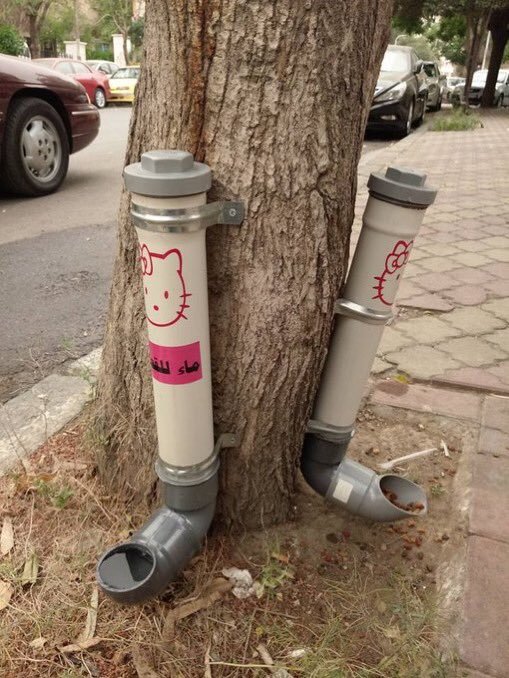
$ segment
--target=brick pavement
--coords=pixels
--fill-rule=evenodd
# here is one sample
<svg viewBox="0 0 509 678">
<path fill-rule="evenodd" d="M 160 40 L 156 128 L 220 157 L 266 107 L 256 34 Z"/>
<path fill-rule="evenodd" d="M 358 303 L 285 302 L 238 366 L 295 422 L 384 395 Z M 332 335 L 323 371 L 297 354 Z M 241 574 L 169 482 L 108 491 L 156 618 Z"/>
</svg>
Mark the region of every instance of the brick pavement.
<svg viewBox="0 0 509 678">
<path fill-rule="evenodd" d="M 472 478 L 464 594 L 458 654 L 472 677 L 509 677 L 509 435 L 509 239 L 509 181 L 507 172 L 509 152 L 509 110 L 483 113 L 483 128 L 471 132 L 415 133 L 401 143 L 365 158 L 361 164 L 353 239 L 355 243 L 367 195 L 366 183 L 369 173 L 393 163 L 427 171 L 430 183 L 439 188 L 436 204 L 428 209 L 421 233 L 417 236 L 399 293 L 397 318 L 385 332 L 373 370 L 379 379 L 371 396 L 373 402 L 480 422 L 478 450 L 471 464 Z M 402 372 L 409 376 L 410 384 L 401 384 L 389 377 Z"/>
</svg>

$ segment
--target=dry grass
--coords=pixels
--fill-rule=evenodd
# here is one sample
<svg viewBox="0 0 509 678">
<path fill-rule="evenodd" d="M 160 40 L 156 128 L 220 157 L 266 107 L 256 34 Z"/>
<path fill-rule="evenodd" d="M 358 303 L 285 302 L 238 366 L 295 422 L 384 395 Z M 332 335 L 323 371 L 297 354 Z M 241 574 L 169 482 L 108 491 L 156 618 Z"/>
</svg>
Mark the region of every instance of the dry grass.
<svg viewBox="0 0 509 678">
<path fill-rule="evenodd" d="M 256 647 L 263 643 L 276 663 L 295 677 L 316 678 L 421 678 L 457 676 L 455 663 L 441 658 L 438 640 L 441 622 L 435 606 L 433 579 L 417 569 L 394 565 L 386 553 L 373 551 L 371 560 L 345 536 L 339 545 L 321 551 L 301 535 L 315 529 L 316 518 L 307 508 L 307 524 L 291 525 L 242 540 L 214 538 L 161 599 L 141 607 L 121 608 L 100 594 L 93 645 L 86 650 L 70 652 L 61 648 L 78 641 L 85 628 L 95 581 L 95 565 L 99 554 L 108 545 L 125 538 L 145 519 L 105 494 L 96 477 L 95 463 L 90 451 L 82 445 L 84 425 L 80 423 L 49 441 L 26 470 L 2 479 L 0 493 L 1 518 L 11 516 L 14 529 L 14 549 L 0 560 L 0 580 L 12 585 L 13 595 L 7 607 L 0 611 L 0 675 L 4 678 L 75 678 L 86 676 L 129 678 L 267 676 L 275 670 L 269 670 Z M 238 600 L 229 591 L 211 606 L 177 622 L 175 634 L 169 634 L 164 622 L 169 610 L 199 596 L 224 567 L 246 567 L 264 586 L 264 596 Z M 24 562 L 35 552 L 40 563 L 35 584 L 23 583 Z M 386 532 L 387 539 L 400 540 L 400 533 Z"/>
</svg>

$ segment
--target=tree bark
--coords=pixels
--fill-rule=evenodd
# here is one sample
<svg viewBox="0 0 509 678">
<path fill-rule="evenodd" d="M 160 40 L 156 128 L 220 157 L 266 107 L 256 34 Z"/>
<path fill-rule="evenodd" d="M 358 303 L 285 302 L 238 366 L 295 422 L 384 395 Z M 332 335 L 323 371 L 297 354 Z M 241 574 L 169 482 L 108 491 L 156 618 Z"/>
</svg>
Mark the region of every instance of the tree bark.
<svg viewBox="0 0 509 678">
<path fill-rule="evenodd" d="M 240 436 L 240 447 L 223 453 L 219 512 L 224 527 L 256 527 L 286 520 L 291 515 L 299 455 L 324 359 L 332 322 L 332 310 L 346 271 L 350 230 L 353 219 L 357 168 L 367 116 L 380 63 L 389 34 L 392 1 L 263 0 L 152 0 L 147 6 L 143 64 L 130 130 L 126 162 L 138 161 L 142 151 L 157 148 L 182 148 L 213 167 L 214 183 L 208 199 L 243 199 L 248 212 L 242 227 L 214 226 L 207 235 L 215 424 L 216 433 L 233 432 Z M 101 444 L 98 457 L 101 476 L 112 489 L 151 499 L 154 491 L 152 464 L 156 451 L 152 395 L 136 235 L 129 221 L 129 197 L 123 192 L 119 217 L 119 248 L 114 273 L 94 427 Z"/>
<path fill-rule="evenodd" d="M 503 58 L 505 47 L 509 38 L 509 8 L 501 10 L 493 10 L 489 24 L 492 40 L 492 46 L 486 82 L 483 92 L 481 103 L 481 107 L 485 108 L 494 107 L 495 90 L 498 74 Z"/>
<path fill-rule="evenodd" d="M 487 9 L 481 9 L 467 14 L 467 50 L 466 73 L 465 86 L 463 91 L 464 95 L 464 102 L 467 106 L 473 75 L 478 65 L 479 55 L 482 37 L 486 29 L 489 19 L 491 10 Z"/>
</svg>

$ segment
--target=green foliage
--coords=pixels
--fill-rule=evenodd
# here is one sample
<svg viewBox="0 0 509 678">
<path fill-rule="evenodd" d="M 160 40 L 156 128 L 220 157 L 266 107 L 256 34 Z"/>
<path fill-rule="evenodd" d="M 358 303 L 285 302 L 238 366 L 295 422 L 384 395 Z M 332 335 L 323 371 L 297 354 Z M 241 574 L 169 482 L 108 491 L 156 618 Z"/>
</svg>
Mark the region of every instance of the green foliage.
<svg viewBox="0 0 509 678">
<path fill-rule="evenodd" d="M 410 35 L 400 35 L 398 38 L 398 45 L 402 45 L 411 46 L 415 51 L 420 59 L 427 61 L 432 61 L 436 59 L 438 55 L 434 50 L 432 45 L 424 35 L 419 35 L 414 34 Z"/>
<path fill-rule="evenodd" d="M 449 60 L 454 63 L 462 65 L 466 64 L 466 53 L 465 49 L 466 35 L 466 18 L 462 15 L 447 17 L 441 17 L 437 20 L 430 23 L 425 30 L 425 35 L 432 44 L 435 50 Z"/>
<path fill-rule="evenodd" d="M 110 33 L 115 32 L 124 34 L 128 33 L 132 23 L 132 4 L 131 0 L 93 0 L 91 4 L 93 8 L 99 15 L 101 23 L 109 27 Z"/>
<path fill-rule="evenodd" d="M 144 18 L 140 18 L 133 21 L 130 27 L 129 32 L 129 36 L 131 40 L 133 48 L 137 48 L 141 47 L 143 41 L 144 33 Z"/>
<path fill-rule="evenodd" d="M 41 29 L 40 38 L 42 44 L 48 43 L 55 44 L 59 50 L 63 51 L 63 46 L 64 40 L 68 40 L 74 38 L 74 12 L 72 7 L 58 7 L 48 15 Z"/>
<path fill-rule="evenodd" d="M 394 34 L 393 40 L 397 34 L 405 33 L 407 34 L 418 33 L 422 32 L 424 13 L 425 15 L 424 0 L 396 0 L 394 7 L 394 15 L 392 23 Z"/>
<path fill-rule="evenodd" d="M 24 41 L 22 37 L 15 28 L 9 25 L 3 24 L 0 27 L 0 53 L 15 56 L 22 54 L 24 49 Z"/>
<path fill-rule="evenodd" d="M 61 509 L 65 508 L 68 502 L 72 497 L 74 493 L 69 487 L 63 486 L 58 487 L 51 483 L 41 479 L 37 479 L 35 483 L 36 490 L 42 497 L 50 501 L 57 508 Z"/>
<path fill-rule="evenodd" d="M 114 57 L 112 49 L 104 49 L 99 45 L 91 45 L 90 42 L 87 46 L 87 60 L 96 60 L 113 61 L 113 57 Z"/>
<path fill-rule="evenodd" d="M 481 120 L 479 115 L 468 110 L 464 110 L 461 108 L 456 108 L 452 113 L 445 115 L 436 118 L 430 129 L 432 131 L 465 131 L 472 130 L 482 125 Z"/>
</svg>

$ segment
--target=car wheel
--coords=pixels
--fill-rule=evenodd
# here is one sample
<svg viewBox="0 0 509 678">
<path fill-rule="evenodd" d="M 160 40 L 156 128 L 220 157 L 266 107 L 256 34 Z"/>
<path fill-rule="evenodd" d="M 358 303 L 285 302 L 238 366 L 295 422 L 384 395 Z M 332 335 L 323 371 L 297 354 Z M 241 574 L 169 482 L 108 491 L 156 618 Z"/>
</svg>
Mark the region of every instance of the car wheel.
<svg viewBox="0 0 509 678">
<path fill-rule="evenodd" d="M 503 95 L 500 95 L 497 100 L 497 101 L 496 105 L 498 109 L 499 108 L 503 107 L 503 102 L 504 98 Z"/>
<path fill-rule="evenodd" d="M 45 101 L 31 97 L 16 100 L 10 105 L 5 126 L 1 173 L 3 184 L 8 191 L 25 196 L 40 196 L 48 194 L 56 190 L 65 178 L 67 172 L 69 159 L 69 141 L 63 121 L 55 109 Z"/>
<path fill-rule="evenodd" d="M 425 116 L 427 108 L 427 100 L 423 100 L 422 103 L 422 109 L 420 114 L 416 121 L 416 125 L 420 125 L 423 123 Z"/>
<path fill-rule="evenodd" d="M 101 109 L 105 108 L 107 103 L 106 99 L 105 92 L 102 88 L 98 87 L 95 91 L 94 96 L 94 102 L 95 106 L 99 109 Z"/>
<path fill-rule="evenodd" d="M 439 96 L 437 102 L 436 109 L 434 110 L 439 111 L 440 111 L 442 106 L 442 98 L 443 97 Z"/>
<path fill-rule="evenodd" d="M 402 130 L 402 136 L 408 136 L 412 129 L 413 118 L 414 104 L 413 100 L 411 100 L 407 113 L 407 117 L 406 121 Z"/>
</svg>

